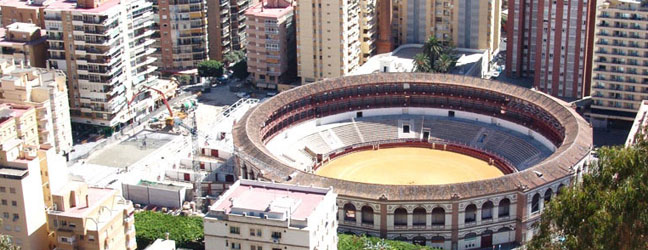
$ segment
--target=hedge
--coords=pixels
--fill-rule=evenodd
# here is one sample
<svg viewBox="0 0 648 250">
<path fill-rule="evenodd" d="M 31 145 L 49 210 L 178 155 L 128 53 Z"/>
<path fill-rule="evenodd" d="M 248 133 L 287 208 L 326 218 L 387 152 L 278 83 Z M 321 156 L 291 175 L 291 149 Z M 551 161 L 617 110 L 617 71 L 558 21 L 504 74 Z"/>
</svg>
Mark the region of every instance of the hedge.
<svg viewBox="0 0 648 250">
<path fill-rule="evenodd" d="M 157 239 L 164 239 L 167 232 L 169 233 L 169 238 L 175 241 L 177 247 L 193 249 L 205 249 L 204 241 L 203 218 L 192 216 L 174 216 L 158 212 L 146 211 L 135 213 L 135 223 L 137 244 L 139 249 L 143 249 L 152 243 Z"/>
<path fill-rule="evenodd" d="M 430 247 L 415 245 L 410 243 L 399 241 L 385 240 L 375 237 L 359 236 L 344 234 L 339 234 L 338 250 L 428 250 L 439 249 Z"/>
</svg>

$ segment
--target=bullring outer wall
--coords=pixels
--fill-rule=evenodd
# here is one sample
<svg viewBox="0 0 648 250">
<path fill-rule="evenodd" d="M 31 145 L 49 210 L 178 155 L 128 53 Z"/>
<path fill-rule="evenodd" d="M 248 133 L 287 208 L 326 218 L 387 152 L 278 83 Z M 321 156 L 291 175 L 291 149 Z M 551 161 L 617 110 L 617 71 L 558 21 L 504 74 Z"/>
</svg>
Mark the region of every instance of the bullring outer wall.
<svg viewBox="0 0 648 250">
<path fill-rule="evenodd" d="M 341 232 L 361 233 L 393 239 L 423 241 L 426 245 L 452 249 L 466 249 L 483 247 L 490 244 L 527 241 L 533 234 L 532 225 L 538 221 L 545 200 L 549 200 L 562 188 L 569 185 L 585 168 L 592 146 L 592 131 L 587 122 L 565 103 L 544 94 L 527 89 L 492 81 L 462 76 L 415 73 L 382 73 L 325 80 L 283 92 L 249 111 L 234 127 L 235 161 L 242 178 L 327 187 L 332 186 L 338 194 L 339 228 Z M 383 185 L 352 182 L 323 177 L 291 168 L 275 158 L 265 147 L 265 142 L 275 134 L 301 121 L 315 119 L 353 110 L 392 107 L 416 107 L 441 108 L 487 115 L 531 128 L 549 138 L 556 146 L 556 151 L 543 161 L 523 171 L 488 180 L 442 185 Z M 368 89 L 381 89 L 373 93 L 361 92 Z M 382 103 L 374 100 L 391 100 Z M 345 97 L 343 93 L 355 93 Z"/>
</svg>

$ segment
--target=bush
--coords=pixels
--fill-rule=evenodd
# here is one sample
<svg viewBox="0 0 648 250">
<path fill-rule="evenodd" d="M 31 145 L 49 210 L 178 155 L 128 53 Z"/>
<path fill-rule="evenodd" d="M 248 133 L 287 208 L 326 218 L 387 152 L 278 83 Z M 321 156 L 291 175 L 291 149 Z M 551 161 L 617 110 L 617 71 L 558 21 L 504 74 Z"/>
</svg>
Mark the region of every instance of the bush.
<svg viewBox="0 0 648 250">
<path fill-rule="evenodd" d="M 428 250 L 437 249 L 437 248 L 415 245 L 407 242 L 387 240 L 375 237 L 359 236 L 343 234 L 339 234 L 338 250 Z"/>
<path fill-rule="evenodd" d="M 169 233 L 169 239 L 176 241 L 177 247 L 193 249 L 204 249 L 204 237 L 203 220 L 201 217 L 187 216 L 174 216 L 157 212 L 147 211 L 135 213 L 135 220 L 136 236 L 138 248 L 143 249 L 152 243 L 157 239 L 164 239 L 167 232 Z"/>
</svg>

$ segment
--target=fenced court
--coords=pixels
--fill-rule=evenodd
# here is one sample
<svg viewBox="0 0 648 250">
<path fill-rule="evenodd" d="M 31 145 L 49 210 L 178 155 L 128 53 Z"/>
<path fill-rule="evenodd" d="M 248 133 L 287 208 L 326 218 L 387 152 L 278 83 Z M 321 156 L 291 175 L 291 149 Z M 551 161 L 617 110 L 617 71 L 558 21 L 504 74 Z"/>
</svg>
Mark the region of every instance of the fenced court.
<svg viewBox="0 0 648 250">
<path fill-rule="evenodd" d="M 316 174 L 323 176 L 351 181 L 379 184 L 414 185 L 430 185 L 466 182 L 494 178 L 504 175 L 497 167 L 490 165 L 485 161 L 462 154 L 446 151 L 423 148 L 409 147 L 383 149 L 362 151 L 338 157 L 317 170 Z"/>
</svg>

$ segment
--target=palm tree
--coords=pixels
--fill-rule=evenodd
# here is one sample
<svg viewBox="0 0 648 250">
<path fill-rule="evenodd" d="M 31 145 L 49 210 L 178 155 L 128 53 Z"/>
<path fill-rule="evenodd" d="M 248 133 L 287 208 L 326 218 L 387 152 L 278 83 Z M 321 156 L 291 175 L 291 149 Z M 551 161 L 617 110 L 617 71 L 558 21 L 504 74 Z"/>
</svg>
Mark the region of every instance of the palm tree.
<svg viewBox="0 0 648 250">
<path fill-rule="evenodd" d="M 428 58 L 430 62 L 435 62 L 440 56 L 445 51 L 443 43 L 440 41 L 434 36 L 430 36 L 426 42 L 424 44 L 423 48 L 423 52 Z"/>
<path fill-rule="evenodd" d="M 446 54 L 442 54 L 435 63 L 433 71 L 440 73 L 447 73 L 453 69 L 456 65 L 457 60 L 455 56 L 454 55 Z"/>
<path fill-rule="evenodd" d="M 431 72 L 432 70 L 429 59 L 425 54 L 420 53 L 414 56 L 414 67 L 413 71 L 418 72 Z"/>
</svg>

